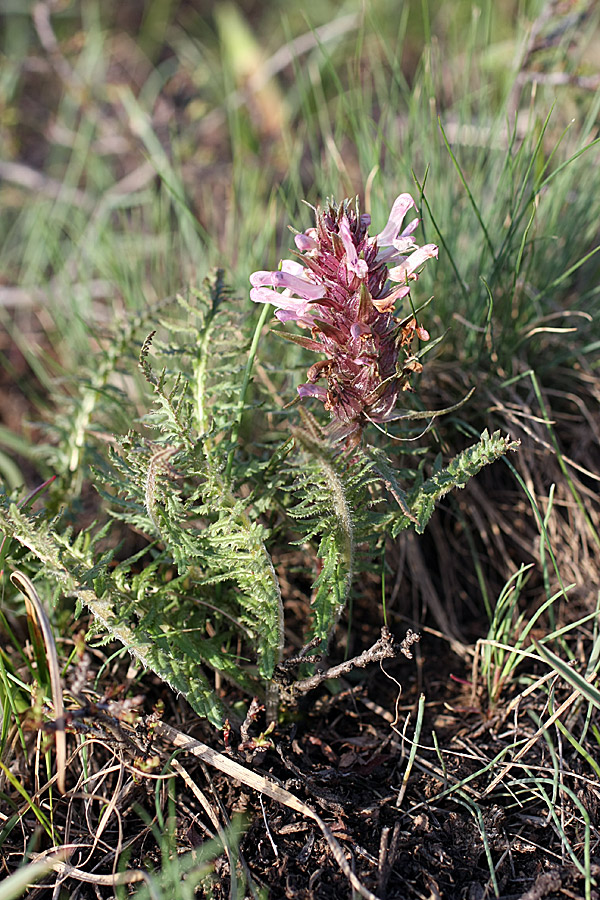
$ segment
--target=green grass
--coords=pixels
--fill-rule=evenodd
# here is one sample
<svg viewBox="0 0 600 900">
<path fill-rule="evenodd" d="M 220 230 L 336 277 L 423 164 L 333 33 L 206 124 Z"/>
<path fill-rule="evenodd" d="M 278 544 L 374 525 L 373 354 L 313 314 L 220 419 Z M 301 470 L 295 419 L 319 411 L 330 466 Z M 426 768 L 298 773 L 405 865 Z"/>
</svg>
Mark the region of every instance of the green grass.
<svg viewBox="0 0 600 900">
<path fill-rule="evenodd" d="M 238 592 L 256 578 L 268 590 L 272 545 L 315 587 L 323 639 L 340 612 L 362 530 L 335 532 L 338 481 L 355 501 L 372 488 L 369 472 L 343 473 L 313 435 L 304 439 L 302 464 L 287 460 L 286 421 L 298 421 L 288 404 L 312 361 L 302 348 L 269 335 L 248 297 L 248 274 L 275 266 L 293 244 L 288 224 L 302 230 L 312 224 L 310 204 L 359 195 L 379 231 L 397 193 L 413 192 L 422 218 L 420 236 L 441 248 L 418 281 L 418 303 L 435 298 L 420 315 L 436 344 L 408 408 L 414 412 L 451 406 L 476 387 L 473 397 L 416 443 L 392 443 L 373 429 L 367 436 L 377 454 L 385 453 L 409 497 L 416 471 L 439 500 L 440 470 L 487 427 L 521 439 L 520 453 L 484 472 L 466 491 L 445 498 L 419 555 L 466 659 L 474 661 L 471 706 L 492 727 L 513 714 L 515 731 L 498 746 L 473 737 L 478 771 L 441 787 L 431 804 L 453 799 L 467 811 L 483 846 L 492 896 L 502 892 L 484 810 L 496 769 L 527 748 L 493 790 L 506 809 L 541 809 L 559 850 L 580 874 L 582 895 L 591 897 L 594 822 L 577 789 L 598 780 L 597 589 L 600 513 L 597 497 L 600 199 L 599 92 L 586 88 L 598 39 L 598 11 L 590 4 L 584 19 L 569 18 L 539 2 L 373 4 L 363 16 L 358 4 L 266 4 L 247 19 L 232 5 L 205 19 L 185 4 L 145 2 L 136 33 L 125 35 L 116 7 L 82 2 L 50 17 L 60 47 L 54 58 L 41 49 L 32 18 L 10 9 L 4 17 L 0 102 L 0 272 L 0 364 L 24 423 L 0 427 L 0 477 L 16 502 L 56 473 L 59 480 L 35 501 L 35 520 L 13 511 L 14 540 L 4 545 L 0 669 L 2 794 L 33 835 L 37 822 L 51 841 L 59 842 L 47 805 L 14 781 L 8 761 L 27 752 L 27 724 L 41 729 L 49 687 L 42 646 L 27 641 L 21 596 L 6 577 L 17 567 L 30 572 L 48 609 L 65 676 L 77 669 L 74 606 L 108 591 L 112 605 L 105 623 L 114 636 L 154 634 L 156 610 L 145 599 L 153 590 L 171 616 L 178 605 L 181 657 L 156 646 L 137 656 L 179 691 L 198 673 L 196 707 L 221 722 L 193 652 L 245 689 L 263 690 L 242 636 L 259 629 L 258 665 L 266 678 L 281 653 L 281 623 L 268 622 L 261 607 L 240 612 L 223 576 L 235 554 Z M 210 484 L 210 500 L 165 491 L 161 468 L 151 500 L 139 484 L 122 503 L 121 516 L 134 527 L 111 538 L 98 531 L 115 493 L 105 448 L 131 428 L 159 440 L 166 423 L 190 444 L 173 465 Z M 224 324 L 243 353 L 225 364 L 194 317 L 201 304 L 197 290 L 217 266 L 240 301 Z M 199 649 L 185 630 L 212 626 L 211 613 L 184 608 L 185 577 L 169 569 L 161 542 L 173 548 L 170 560 L 213 560 L 203 577 L 202 602 L 223 608 L 228 630 Z M 429 725 L 420 719 L 407 771 L 447 764 L 459 745 L 423 745 Z M 138 477 L 149 458 L 144 441 L 127 440 L 119 478 Z M 162 877 L 141 890 L 168 896 L 183 873 L 166 849 Z M 401 514 L 374 507 L 372 530 L 397 535 Z M 417 598 L 428 592 L 413 555 L 407 572 Z M 157 329 L 150 370 L 137 366 L 142 344 Z M 188 378 L 196 412 L 186 419 L 180 370 Z M 209 523 L 198 547 L 185 543 L 196 520 Z M 41 783 L 48 782 L 53 757 L 45 746 L 39 760 Z M 0 843 L 8 848 L 17 817 L 3 822 Z M 403 805 L 413 818 L 419 807 L 407 782 Z M 405 423 L 392 432 L 403 441 L 417 433 Z M 314 578 L 315 558 L 326 559 L 325 576 Z M 91 483 L 105 491 L 103 500 L 89 501 Z M 393 567 L 397 544 L 390 541 L 384 559 Z M 541 49 L 527 51 L 524 34 L 535 37 Z M 311 623 L 301 622 L 294 639 L 301 643 Z M 569 73 L 572 83 L 555 85 L 555 73 Z M 307 473 L 320 498 L 301 485 Z M 275 75 L 260 80 L 265 58 Z M 120 603 L 130 620 L 114 622 Z M 168 819 L 166 795 L 156 814 Z M 102 639 L 87 635 L 100 655 Z M 322 534 L 310 518 L 319 511 Z"/>
</svg>

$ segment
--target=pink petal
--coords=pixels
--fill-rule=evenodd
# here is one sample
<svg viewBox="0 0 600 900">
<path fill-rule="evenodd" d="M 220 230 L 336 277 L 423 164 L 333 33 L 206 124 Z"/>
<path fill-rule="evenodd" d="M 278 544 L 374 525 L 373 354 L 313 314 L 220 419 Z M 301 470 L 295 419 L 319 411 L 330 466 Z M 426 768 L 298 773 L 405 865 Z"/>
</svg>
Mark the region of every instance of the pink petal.
<svg viewBox="0 0 600 900">
<path fill-rule="evenodd" d="M 301 277 L 305 274 L 307 270 L 298 262 L 294 260 L 288 259 L 283 259 L 280 264 L 281 270 L 289 273 L 296 276 Z"/>
<path fill-rule="evenodd" d="M 392 281 L 399 282 L 403 282 L 409 279 L 415 279 L 413 273 L 429 258 L 437 258 L 438 254 L 438 247 L 434 244 L 427 244 L 417 250 L 413 253 L 402 263 L 389 271 L 389 277 Z"/>
<path fill-rule="evenodd" d="M 253 287 L 259 287 L 265 284 L 270 284 L 272 272 L 268 271 L 257 271 L 252 273 L 249 277 L 250 282 Z"/>
<path fill-rule="evenodd" d="M 275 305 L 279 305 L 279 301 L 285 300 L 285 296 L 272 289 L 263 287 L 255 287 L 250 289 L 250 297 L 253 302 L 262 303 L 271 303 Z"/>
<path fill-rule="evenodd" d="M 315 318 L 314 314 L 300 310 L 283 309 L 281 308 L 276 310 L 275 315 L 277 319 L 283 323 L 293 321 L 311 328 L 315 323 Z"/>
<path fill-rule="evenodd" d="M 373 299 L 373 304 L 378 311 L 382 313 L 392 312 L 394 310 L 395 302 L 409 294 L 410 290 L 410 285 L 400 285 L 400 286 L 384 297 L 376 298 Z"/>
<path fill-rule="evenodd" d="M 269 288 L 261 287 L 256 288 L 252 288 L 250 292 L 250 297 L 253 302 L 264 303 L 270 303 L 279 309 L 288 310 L 293 313 L 295 317 L 303 316 L 311 310 L 311 305 L 308 301 L 293 297 L 288 293 L 280 293 Z"/>
<path fill-rule="evenodd" d="M 416 217 L 405 227 L 401 233 L 400 238 L 411 235 L 416 229 L 420 223 L 420 218 Z"/>
<path fill-rule="evenodd" d="M 411 236 L 421 222 L 420 218 L 415 218 L 404 229 L 400 235 L 392 241 L 392 245 L 377 252 L 377 262 L 384 262 L 387 264 L 400 262 L 400 256 L 406 256 L 408 252 L 416 249 L 419 247 Z"/>
<path fill-rule="evenodd" d="M 297 247 L 301 252 L 305 252 L 316 249 L 318 248 L 318 244 L 315 239 L 306 234 L 297 234 L 294 238 L 295 243 Z"/>
<path fill-rule="evenodd" d="M 359 259 L 356 264 L 353 270 L 355 275 L 359 278 L 364 279 L 368 276 L 369 270 L 368 265 L 365 260 Z"/>
<path fill-rule="evenodd" d="M 419 247 L 411 236 L 401 237 L 393 241 L 393 245 L 395 249 L 394 257 L 400 259 L 400 257 L 406 257 L 410 252 L 414 252 Z"/>
<path fill-rule="evenodd" d="M 392 207 L 388 221 L 382 232 L 377 236 L 378 246 L 383 247 L 390 246 L 398 234 L 402 223 L 408 210 L 416 205 L 410 194 L 404 193 L 397 197 Z"/>
<path fill-rule="evenodd" d="M 302 397 L 315 397 L 324 402 L 327 398 L 327 389 L 321 386 L 309 384 L 304 384 L 297 387 L 298 394 Z"/>
<path fill-rule="evenodd" d="M 349 265 L 353 267 L 356 263 L 358 259 L 357 251 L 352 239 L 348 221 L 346 216 L 343 216 L 339 225 L 339 234 L 343 243 Z"/>
<path fill-rule="evenodd" d="M 352 239 L 348 221 L 344 215 L 340 222 L 339 229 L 339 233 L 346 252 L 347 267 L 348 271 L 352 272 L 360 278 L 365 278 L 368 273 L 368 266 L 365 260 L 359 260 L 356 247 Z"/>
<path fill-rule="evenodd" d="M 311 282 L 285 271 L 259 271 L 254 273 L 250 277 L 250 283 L 256 288 L 268 285 L 286 288 L 292 291 L 305 299 L 317 299 L 323 295 L 323 286 Z"/>
</svg>

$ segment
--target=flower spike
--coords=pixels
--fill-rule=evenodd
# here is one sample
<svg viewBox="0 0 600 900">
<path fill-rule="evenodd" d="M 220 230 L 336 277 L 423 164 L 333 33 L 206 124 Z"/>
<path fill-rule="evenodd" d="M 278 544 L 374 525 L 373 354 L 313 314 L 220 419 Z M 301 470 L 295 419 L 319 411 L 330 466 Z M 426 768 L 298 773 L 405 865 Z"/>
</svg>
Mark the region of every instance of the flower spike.
<svg viewBox="0 0 600 900">
<path fill-rule="evenodd" d="M 314 364 L 307 373 L 308 382 L 298 387 L 299 398 L 315 398 L 323 403 L 337 425 L 336 432 L 351 444 L 359 442 L 363 427 L 369 422 L 382 423 L 393 418 L 399 394 L 410 389 L 410 376 L 423 368 L 411 349 L 415 336 L 422 340 L 429 339 L 428 332 L 411 316 L 400 321 L 394 314 L 396 301 L 407 297 L 422 265 L 430 258 L 437 258 L 438 248 L 435 244 L 418 245 L 412 236 L 420 221 L 415 218 L 401 231 L 405 215 L 416 203 L 406 192 L 395 199 L 386 226 L 377 236 L 368 237 L 370 217 L 346 200 L 339 206 L 331 199 L 324 209 L 316 208 L 316 226 L 294 236 L 298 257 L 304 265 L 295 260 L 283 260 L 278 271 L 259 271 L 251 274 L 251 299 L 256 302 L 274 304 L 276 317 L 283 322 L 295 321 L 300 327 L 310 329 L 312 337 L 295 341 L 308 349 L 322 352 L 325 358 Z"/>
</svg>

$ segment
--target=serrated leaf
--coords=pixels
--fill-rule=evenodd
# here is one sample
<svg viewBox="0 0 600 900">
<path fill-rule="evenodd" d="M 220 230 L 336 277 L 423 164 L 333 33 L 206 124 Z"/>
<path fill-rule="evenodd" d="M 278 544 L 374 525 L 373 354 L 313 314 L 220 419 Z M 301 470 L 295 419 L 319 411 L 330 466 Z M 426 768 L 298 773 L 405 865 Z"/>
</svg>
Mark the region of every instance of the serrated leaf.
<svg viewBox="0 0 600 900">
<path fill-rule="evenodd" d="M 224 675 L 248 688 L 250 684 L 242 670 L 235 665 L 232 657 L 217 654 L 213 642 L 203 648 L 202 640 L 198 639 L 192 643 L 187 636 L 165 631 L 161 620 L 153 630 L 131 618 L 130 611 L 136 607 L 131 596 L 119 589 L 107 574 L 103 580 L 104 593 L 96 593 L 92 586 L 95 579 L 94 567 L 46 525 L 39 526 L 13 506 L 8 510 L 0 507 L 0 527 L 17 542 L 26 547 L 43 563 L 46 576 L 60 585 L 63 591 L 77 598 L 78 602 L 88 607 L 102 627 L 111 637 L 119 640 L 144 667 L 153 671 L 175 691 L 184 695 L 199 716 L 208 718 L 215 727 L 222 727 L 225 709 L 215 695 L 199 664 L 208 658 L 214 667 L 222 670 Z"/>
<path fill-rule="evenodd" d="M 478 443 L 473 445 L 458 455 L 441 471 L 435 473 L 421 484 L 410 500 L 410 507 L 418 522 L 415 528 L 418 534 L 423 532 L 434 510 L 436 503 L 454 488 L 464 488 L 469 479 L 479 472 L 483 467 L 495 461 L 510 451 L 517 450 L 519 441 L 512 441 L 507 437 L 502 437 L 499 431 L 491 435 L 485 430 L 482 434 Z"/>
</svg>

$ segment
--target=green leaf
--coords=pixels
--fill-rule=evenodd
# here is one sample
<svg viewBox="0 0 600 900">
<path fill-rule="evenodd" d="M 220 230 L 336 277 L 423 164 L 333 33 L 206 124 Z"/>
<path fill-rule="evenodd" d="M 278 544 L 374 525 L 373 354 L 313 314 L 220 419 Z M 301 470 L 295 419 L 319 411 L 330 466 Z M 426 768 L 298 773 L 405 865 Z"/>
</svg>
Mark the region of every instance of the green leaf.
<svg viewBox="0 0 600 900">
<path fill-rule="evenodd" d="M 595 687 L 583 676 L 563 660 L 538 641 L 532 638 L 532 642 L 537 652 L 543 660 L 549 664 L 555 671 L 561 675 L 563 679 L 595 706 L 600 710 L 600 691 Z"/>
<path fill-rule="evenodd" d="M 481 436 L 480 441 L 456 456 L 446 468 L 434 474 L 424 482 L 410 498 L 410 510 L 417 520 L 415 529 L 419 534 L 423 533 L 438 501 L 453 489 L 464 488 L 470 478 L 479 472 L 484 466 L 492 463 L 510 451 L 517 450 L 519 441 L 512 441 L 507 437 L 502 437 L 499 431 L 491 435 L 485 430 Z"/>
<path fill-rule="evenodd" d="M 117 587 L 107 574 L 104 579 L 105 593 L 97 594 L 91 586 L 94 577 L 94 567 L 86 553 L 70 545 L 47 525 L 37 523 L 23 514 L 14 504 L 8 510 L 0 506 L 0 527 L 15 540 L 35 555 L 43 565 L 45 577 L 60 585 L 62 590 L 72 595 L 89 608 L 102 628 L 112 637 L 120 641 L 143 666 L 153 671 L 175 691 L 183 694 L 198 715 L 208 718 L 215 727 L 222 727 L 224 711 L 198 664 L 202 659 L 202 643 L 198 642 L 196 654 L 190 655 L 188 646 L 175 635 L 165 632 L 163 623 L 159 621 L 156 626 L 140 624 L 130 612 L 136 607 L 132 597 Z"/>
</svg>

